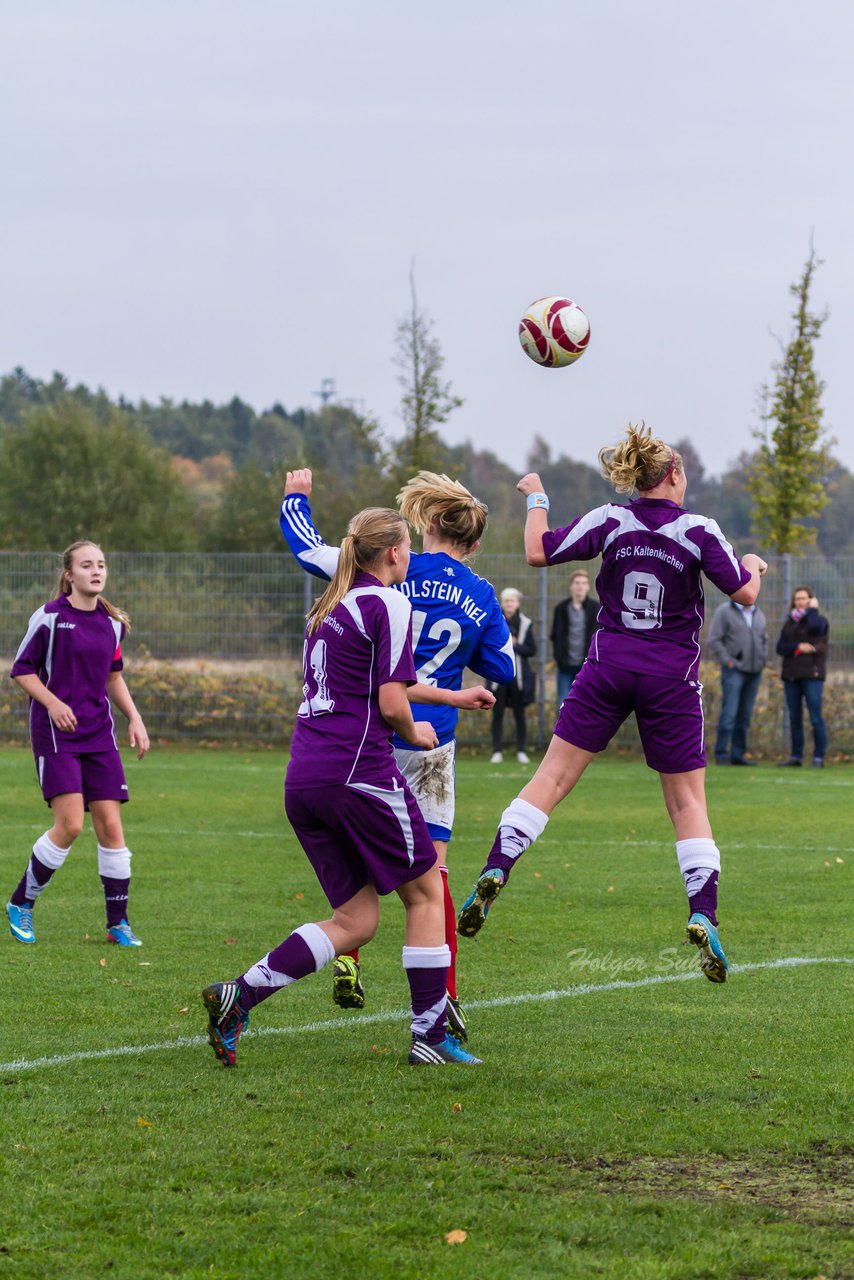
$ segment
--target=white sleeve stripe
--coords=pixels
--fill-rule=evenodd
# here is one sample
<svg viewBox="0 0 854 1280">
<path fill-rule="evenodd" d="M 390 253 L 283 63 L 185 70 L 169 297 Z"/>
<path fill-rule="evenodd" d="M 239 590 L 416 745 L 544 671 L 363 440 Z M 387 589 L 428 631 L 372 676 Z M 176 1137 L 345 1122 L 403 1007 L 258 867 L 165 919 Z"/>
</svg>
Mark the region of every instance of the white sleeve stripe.
<svg viewBox="0 0 854 1280">
<path fill-rule="evenodd" d="M 15 662 L 19 659 L 39 628 L 44 624 L 52 634 L 56 615 L 47 614 L 43 605 L 42 606 L 30 616 L 27 631 L 16 653 Z"/>
<path fill-rule="evenodd" d="M 301 552 L 298 558 L 302 563 L 314 565 L 327 577 L 331 580 L 335 573 L 340 555 L 340 548 L 323 544 L 308 550 Z"/>
<path fill-rule="evenodd" d="M 612 513 L 609 505 L 604 505 L 589 512 L 580 519 L 577 524 L 573 527 L 559 546 L 555 548 L 551 554 L 554 556 L 564 551 L 570 547 L 593 529 L 601 526 Z"/>
<path fill-rule="evenodd" d="M 289 505 L 287 498 L 282 504 L 281 512 L 286 521 L 295 533 L 310 545 L 322 545 L 323 541 L 319 534 L 296 503 Z"/>
<path fill-rule="evenodd" d="M 732 546 L 725 537 L 717 522 L 712 519 L 705 521 L 705 528 L 706 532 L 716 539 L 725 555 L 727 556 L 732 566 L 741 578 L 742 565 L 735 554 Z"/>
<path fill-rule="evenodd" d="M 357 620 L 354 608 L 358 608 L 358 597 L 364 595 L 378 596 L 382 601 L 388 614 L 391 646 L 389 674 L 394 671 L 400 660 L 409 632 L 409 622 L 411 615 L 411 604 L 403 594 L 388 587 L 365 587 L 351 590 L 342 602 L 349 610 L 363 635 L 367 635 L 360 616 Z"/>
</svg>

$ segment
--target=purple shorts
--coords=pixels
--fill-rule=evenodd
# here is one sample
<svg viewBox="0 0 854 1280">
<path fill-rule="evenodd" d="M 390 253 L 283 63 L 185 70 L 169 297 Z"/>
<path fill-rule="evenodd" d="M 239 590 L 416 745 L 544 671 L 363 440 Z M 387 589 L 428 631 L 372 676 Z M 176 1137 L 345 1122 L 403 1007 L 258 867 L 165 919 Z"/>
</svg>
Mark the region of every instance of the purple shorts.
<svg viewBox="0 0 854 1280">
<path fill-rule="evenodd" d="M 634 710 L 647 765 L 660 773 L 683 773 L 706 767 L 701 682 L 632 672 L 615 665 L 587 660 L 561 707 L 554 731 L 555 735 L 585 751 L 599 752 L 604 749 L 630 713 Z"/>
<path fill-rule="evenodd" d="M 402 885 L 426 873 L 436 863 L 436 854 L 423 817 L 407 784 L 402 780 L 398 790 L 360 784 L 341 784 L 320 788 L 285 788 L 285 808 L 287 816 L 333 910 L 345 903 L 367 884 L 372 883 L 380 895 L 386 895 Z"/>
<path fill-rule="evenodd" d="M 91 801 L 112 800 L 125 802 L 130 798 L 120 755 L 117 750 L 103 752 L 84 754 L 58 753 L 35 757 L 39 784 L 46 802 L 59 795 L 69 793 L 82 794 L 87 811 Z"/>
</svg>

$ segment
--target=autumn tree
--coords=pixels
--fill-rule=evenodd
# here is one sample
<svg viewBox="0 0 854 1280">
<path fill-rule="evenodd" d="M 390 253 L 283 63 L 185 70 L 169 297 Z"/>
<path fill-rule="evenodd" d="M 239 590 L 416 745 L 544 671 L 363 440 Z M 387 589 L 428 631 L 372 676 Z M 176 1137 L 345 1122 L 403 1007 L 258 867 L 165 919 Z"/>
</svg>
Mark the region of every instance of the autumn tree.
<svg viewBox="0 0 854 1280">
<path fill-rule="evenodd" d="M 438 430 L 464 401 L 451 391 L 451 384 L 442 379 L 444 360 L 438 340 L 434 335 L 432 320 L 419 308 L 413 271 L 409 275 L 411 302 L 409 314 L 398 322 L 395 363 L 400 371 L 398 380 L 402 389 L 401 408 L 406 434 L 397 444 L 397 459 L 394 471 L 396 480 L 404 481 L 421 468 L 440 472 L 445 464 L 446 451 Z"/>
<path fill-rule="evenodd" d="M 760 443 L 748 476 L 748 488 L 753 500 L 753 529 L 762 542 L 778 554 L 788 553 L 815 541 L 814 522 L 828 501 L 822 481 L 829 466 L 828 441 L 823 437 L 821 397 L 824 386 L 814 367 L 814 345 L 827 318 L 827 313 L 817 314 L 810 309 L 810 292 L 819 262 L 812 247 L 801 277 L 789 290 L 796 301 L 793 332 L 788 345 L 782 347 L 781 359 L 774 364 L 774 388 L 763 387 L 764 412 L 762 424 L 755 433 Z"/>
</svg>

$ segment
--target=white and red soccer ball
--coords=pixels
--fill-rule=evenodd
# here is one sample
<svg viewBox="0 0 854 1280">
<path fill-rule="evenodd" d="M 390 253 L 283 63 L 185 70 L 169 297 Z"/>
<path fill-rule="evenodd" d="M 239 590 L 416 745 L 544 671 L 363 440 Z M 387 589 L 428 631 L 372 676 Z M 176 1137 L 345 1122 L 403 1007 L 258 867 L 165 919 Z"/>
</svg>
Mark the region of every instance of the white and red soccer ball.
<svg viewBox="0 0 854 1280">
<path fill-rule="evenodd" d="M 522 317 L 519 326 L 519 339 L 525 353 L 536 363 L 546 367 L 565 367 L 577 361 L 587 348 L 590 336 L 590 326 L 587 316 L 575 302 L 562 297 L 545 297 L 533 302 Z"/>
</svg>

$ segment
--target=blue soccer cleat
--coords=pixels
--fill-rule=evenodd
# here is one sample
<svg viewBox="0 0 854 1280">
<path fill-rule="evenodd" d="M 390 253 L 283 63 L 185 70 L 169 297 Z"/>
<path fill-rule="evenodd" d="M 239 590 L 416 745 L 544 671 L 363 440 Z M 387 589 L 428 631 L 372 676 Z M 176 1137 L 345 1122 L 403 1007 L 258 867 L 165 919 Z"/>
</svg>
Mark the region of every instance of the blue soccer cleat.
<svg viewBox="0 0 854 1280">
<path fill-rule="evenodd" d="M 435 1045 L 430 1043 L 423 1037 L 414 1035 L 407 1060 L 412 1065 L 444 1065 L 448 1064 L 481 1065 L 482 1061 L 466 1051 L 455 1037 L 447 1033 L 444 1040 Z"/>
<path fill-rule="evenodd" d="M 717 929 L 705 915 L 697 912 L 691 915 L 686 931 L 688 940 L 699 948 L 701 970 L 710 981 L 717 983 L 727 982 L 728 962 L 719 940 Z"/>
<path fill-rule="evenodd" d="M 208 1040 L 217 1058 L 227 1067 L 235 1067 L 237 1045 L 241 1035 L 249 1026 L 249 1013 L 243 1009 L 239 1003 L 240 988 L 237 982 L 213 983 L 202 991 L 202 998 L 209 1015 Z"/>
<path fill-rule="evenodd" d="M 6 911 L 12 936 L 21 943 L 32 944 L 36 941 L 33 925 L 32 906 L 19 906 L 11 902 L 6 905 Z"/>
<path fill-rule="evenodd" d="M 482 873 L 473 890 L 460 909 L 457 921 L 457 930 L 460 935 L 467 937 L 474 937 L 483 926 L 491 906 L 506 882 L 505 872 L 499 868 L 489 868 Z"/>
<path fill-rule="evenodd" d="M 141 940 L 134 934 L 127 920 L 123 919 L 118 925 L 107 928 L 106 939 L 108 943 L 113 943 L 123 947 L 138 947 L 143 945 Z"/>
</svg>

